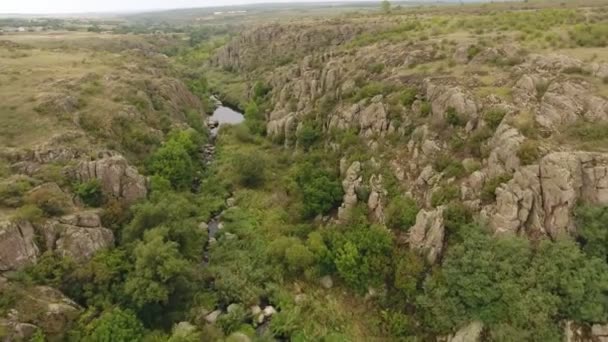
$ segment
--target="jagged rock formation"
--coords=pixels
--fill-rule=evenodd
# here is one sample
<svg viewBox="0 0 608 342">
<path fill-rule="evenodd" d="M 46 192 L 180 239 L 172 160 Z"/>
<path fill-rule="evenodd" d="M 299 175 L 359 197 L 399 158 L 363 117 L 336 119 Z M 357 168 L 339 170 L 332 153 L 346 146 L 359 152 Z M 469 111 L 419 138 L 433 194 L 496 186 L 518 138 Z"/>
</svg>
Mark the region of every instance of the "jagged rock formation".
<svg viewBox="0 0 608 342">
<path fill-rule="evenodd" d="M 20 268 L 35 263 L 39 254 L 39 250 L 35 242 L 35 231 L 33 226 L 28 222 L 20 222 L 18 223 L 5 221 L 0 223 L 0 272 L 19 269 Z"/>
<path fill-rule="evenodd" d="M 100 218 L 95 212 L 82 212 L 72 215 L 63 217 L 56 221 L 47 223 L 44 228 L 47 246 L 55 246 L 55 248 L 62 256 L 68 256 L 77 261 L 84 261 L 90 258 L 99 250 L 114 246 L 114 236 L 111 230 L 102 227 Z"/>
<path fill-rule="evenodd" d="M 95 212 L 79 212 L 73 214 L 50 220 L 41 224 L 33 225 L 27 221 L 17 222 L 0 222 L 0 272 L 5 271 L 16 270 L 35 263 L 41 251 L 57 251 L 60 255 L 69 257 L 78 262 L 86 261 L 94 255 L 99 250 L 114 246 L 114 236 L 111 230 L 102 227 L 99 215 Z M 39 235 L 43 240 L 36 239 Z"/>
<path fill-rule="evenodd" d="M 443 250 L 445 232 L 443 212 L 444 208 L 440 207 L 434 210 L 421 210 L 417 215 L 415 225 L 410 228 L 409 233 L 409 240 L 410 247 L 424 255 L 430 264 L 434 264 L 438 259 L 440 257 Z"/>
<path fill-rule="evenodd" d="M 361 185 L 362 181 L 363 181 L 360 175 L 361 169 L 361 163 L 357 161 L 351 164 L 348 168 L 345 173 L 345 177 L 342 183 L 342 185 L 344 192 L 343 202 L 338 212 L 338 220 L 344 220 L 347 218 L 350 211 L 357 203 L 357 190 Z"/>
<path fill-rule="evenodd" d="M 92 161 L 85 161 L 80 163 L 73 171 L 74 178 L 81 182 L 85 182 L 94 179 L 98 179 L 101 183 L 102 189 L 105 194 L 122 199 L 128 203 L 132 203 L 144 198 L 147 196 L 147 181 L 145 177 L 139 174 L 137 170 L 129 164 L 123 156 L 117 155 L 108 156 Z"/>
<path fill-rule="evenodd" d="M 575 234 L 575 226 L 572 216 L 572 212 L 578 201 L 597 204 L 608 204 L 608 154 L 587 152 L 554 152 L 541 159 L 539 165 L 526 166 L 515 172 L 513 179 L 506 184 L 498 188 L 496 192 L 497 197 L 496 212 L 491 218 L 491 226 L 499 233 L 525 233 L 534 235 L 545 234 L 555 239 L 561 234 Z"/>
</svg>

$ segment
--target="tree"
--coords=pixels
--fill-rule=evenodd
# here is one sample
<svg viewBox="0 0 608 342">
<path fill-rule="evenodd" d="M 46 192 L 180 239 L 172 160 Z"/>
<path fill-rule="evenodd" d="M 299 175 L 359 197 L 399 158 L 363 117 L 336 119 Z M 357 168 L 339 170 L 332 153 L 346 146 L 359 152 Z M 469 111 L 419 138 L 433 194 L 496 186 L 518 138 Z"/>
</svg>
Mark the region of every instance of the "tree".
<svg viewBox="0 0 608 342">
<path fill-rule="evenodd" d="M 144 328 L 142 324 L 137 318 L 134 313 L 128 310 L 123 310 L 119 308 L 115 308 L 105 312 L 98 318 L 91 322 L 87 328 L 90 332 L 90 335 L 85 339 L 94 342 L 125 342 L 138 341 L 142 339 L 144 332 Z"/>
<path fill-rule="evenodd" d="M 148 304 L 167 304 L 173 292 L 178 286 L 180 282 L 187 281 L 190 277 L 190 265 L 182 256 L 179 252 L 178 245 L 176 242 L 165 240 L 168 233 L 166 229 L 156 228 L 145 233 L 144 240 L 137 243 L 134 250 L 135 263 L 133 272 L 130 273 L 125 285 L 125 291 L 129 295 L 136 306 L 142 308 Z"/>
<path fill-rule="evenodd" d="M 303 217 L 311 218 L 317 215 L 326 213 L 340 203 L 343 193 L 342 187 L 336 175 L 333 174 L 309 161 L 302 164 L 296 171 L 295 180 L 302 195 L 303 205 Z"/>
<path fill-rule="evenodd" d="M 391 12 L 391 3 L 387 0 L 383 0 L 381 3 L 381 8 L 383 12 L 387 14 Z"/>
<path fill-rule="evenodd" d="M 184 189 L 190 186 L 192 183 L 194 167 L 187 150 L 180 144 L 176 141 L 170 139 L 166 144 L 159 148 L 152 156 L 147 167 L 151 173 L 161 176 L 169 180 L 174 187 L 178 189 Z"/>
<path fill-rule="evenodd" d="M 170 181 L 174 188 L 179 189 L 185 189 L 191 186 L 194 175 L 195 167 L 195 161 L 197 157 L 198 148 L 202 142 L 194 130 L 175 132 L 171 133 L 166 143 L 154 152 L 148 161 L 147 166 L 148 171 L 154 175 L 160 176 Z"/>
<path fill-rule="evenodd" d="M 412 226 L 415 224 L 419 208 L 415 200 L 410 197 L 397 197 L 390 202 L 387 208 L 387 226 L 392 229 L 408 230 Z"/>
</svg>

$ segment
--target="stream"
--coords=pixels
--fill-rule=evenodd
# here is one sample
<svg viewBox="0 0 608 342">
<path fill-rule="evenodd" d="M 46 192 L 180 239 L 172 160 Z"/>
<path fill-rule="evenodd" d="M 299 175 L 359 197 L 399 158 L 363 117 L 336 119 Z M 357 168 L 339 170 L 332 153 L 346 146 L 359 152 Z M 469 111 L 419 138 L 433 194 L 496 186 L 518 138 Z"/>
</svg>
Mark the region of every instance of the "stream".
<svg viewBox="0 0 608 342">
<path fill-rule="evenodd" d="M 211 137 L 210 142 L 203 147 L 202 151 L 205 164 L 210 164 L 213 160 L 215 152 L 215 146 L 216 140 L 219 130 L 222 125 L 233 125 L 242 123 L 245 119 L 243 114 L 231 108 L 224 106 L 216 97 L 212 96 L 211 99 L 216 105 L 213 115 L 208 118 L 206 123 L 211 132 Z M 208 235 L 209 243 L 214 243 L 218 232 L 222 227 L 220 220 L 223 211 L 213 217 L 207 224 Z M 206 249 L 204 261 L 207 263 L 209 262 L 209 253 Z"/>
</svg>

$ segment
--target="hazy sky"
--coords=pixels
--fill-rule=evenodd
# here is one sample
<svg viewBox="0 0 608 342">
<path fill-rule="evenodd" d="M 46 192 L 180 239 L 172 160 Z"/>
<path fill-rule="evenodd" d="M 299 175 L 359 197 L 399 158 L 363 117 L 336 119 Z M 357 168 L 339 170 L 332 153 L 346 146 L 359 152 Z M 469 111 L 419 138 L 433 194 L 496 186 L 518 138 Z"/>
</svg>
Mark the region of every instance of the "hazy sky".
<svg viewBox="0 0 608 342">
<path fill-rule="evenodd" d="M 282 2 L 286 3 L 293 2 L 318 2 L 321 0 L 0 0 L 0 13 L 63 13 L 86 12 L 130 11 L 146 9 L 160 9 L 183 8 L 233 5 L 253 3 Z M 341 0 L 329 0 L 332 2 Z"/>
</svg>

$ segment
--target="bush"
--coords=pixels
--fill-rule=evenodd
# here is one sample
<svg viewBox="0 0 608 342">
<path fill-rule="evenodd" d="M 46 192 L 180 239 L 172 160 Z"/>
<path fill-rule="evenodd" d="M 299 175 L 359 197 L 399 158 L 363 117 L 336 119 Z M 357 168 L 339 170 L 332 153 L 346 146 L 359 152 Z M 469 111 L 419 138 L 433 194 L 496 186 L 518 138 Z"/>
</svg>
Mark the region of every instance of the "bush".
<svg viewBox="0 0 608 342">
<path fill-rule="evenodd" d="M 407 108 L 411 107 L 411 105 L 415 102 L 417 93 L 416 89 L 412 88 L 406 88 L 400 92 L 399 97 L 400 103 Z"/>
<path fill-rule="evenodd" d="M 392 237 L 389 231 L 381 227 L 358 225 L 343 232 L 335 231 L 329 238 L 329 243 L 333 258 L 334 265 L 340 276 L 349 286 L 360 291 L 365 291 L 370 286 L 376 286 L 382 284 L 390 271 L 390 253 L 392 249 Z"/>
<path fill-rule="evenodd" d="M 83 183 L 77 184 L 75 192 L 86 205 L 93 207 L 98 207 L 102 205 L 103 201 L 103 195 L 100 181 L 96 179 L 91 180 Z"/>
<path fill-rule="evenodd" d="M 244 309 L 242 305 L 236 304 L 232 306 L 231 311 L 223 315 L 218 318 L 217 324 L 221 327 L 225 334 L 229 334 L 238 331 L 242 324 L 246 319 L 248 315 L 246 310 Z"/>
<path fill-rule="evenodd" d="M 415 200 L 410 197 L 397 197 L 392 200 L 387 207 L 386 214 L 387 217 L 386 222 L 388 227 L 392 229 L 397 229 L 406 231 L 415 224 L 419 208 Z"/>
<path fill-rule="evenodd" d="M 488 125 L 492 130 L 497 130 L 495 129 L 499 126 L 503 119 L 506 114 L 506 110 L 499 108 L 492 108 L 485 113 L 484 118 L 484 119 Z"/>
<path fill-rule="evenodd" d="M 72 206 L 71 199 L 57 187 L 43 185 L 43 186 L 35 189 L 28 193 L 26 197 L 26 203 L 34 205 L 41 209 L 47 216 L 58 216 L 67 213 Z"/>
<path fill-rule="evenodd" d="M 297 132 L 297 140 L 300 146 L 304 148 L 307 151 L 321 138 L 322 134 L 319 129 L 309 122 L 303 125 Z"/>
<path fill-rule="evenodd" d="M 445 186 L 433 192 L 431 196 L 431 204 L 434 208 L 448 203 L 459 198 L 460 196 L 460 192 L 459 188 L 455 185 L 448 185 L 450 186 Z"/>
<path fill-rule="evenodd" d="M 513 176 L 509 174 L 503 174 L 498 176 L 497 176 L 486 181 L 482 189 L 480 197 L 483 203 L 488 204 L 492 203 L 496 200 L 496 196 L 495 192 L 498 187 L 502 184 L 508 182 Z"/>
<path fill-rule="evenodd" d="M 577 207 L 575 214 L 577 225 L 577 231 L 579 235 L 579 240 L 582 246 L 583 251 L 588 255 L 604 259 L 608 256 L 608 208 L 600 206 L 591 206 L 587 205 Z"/>
<path fill-rule="evenodd" d="M 302 196 L 303 208 L 303 216 L 307 218 L 312 218 L 318 215 L 326 214 L 330 210 L 338 205 L 341 201 L 343 195 L 343 191 L 338 176 L 310 162 L 305 162 L 297 168 L 294 179 Z"/>
<path fill-rule="evenodd" d="M 520 146 L 517 155 L 522 163 L 524 165 L 528 165 L 532 164 L 538 160 L 540 156 L 540 152 L 538 142 L 534 140 L 525 140 Z"/>
<path fill-rule="evenodd" d="M 431 104 L 427 101 L 422 101 L 420 108 L 421 116 L 426 117 L 432 112 L 432 108 Z"/>
<path fill-rule="evenodd" d="M 201 142 L 196 140 L 196 135 L 191 131 L 180 131 L 170 135 L 166 143 L 155 151 L 149 159 L 147 163 L 147 168 L 150 173 L 160 176 L 170 181 L 174 188 L 179 189 L 186 189 L 190 187 L 194 176 L 195 166 L 194 160 L 197 156 L 199 146 Z"/>
<path fill-rule="evenodd" d="M 90 335 L 85 339 L 94 342 L 110 342 L 108 341 L 125 342 L 138 341 L 142 339 L 144 334 L 144 328 L 142 324 L 135 315 L 134 313 L 128 310 L 123 310 L 119 308 L 115 308 L 105 312 L 98 318 L 91 322 L 87 328 L 90 332 Z"/>
<path fill-rule="evenodd" d="M 446 112 L 446 120 L 448 124 L 455 127 L 459 126 L 463 126 L 466 124 L 466 120 L 463 118 L 461 116 L 456 110 L 455 108 L 451 107 L 449 107 Z"/>
<path fill-rule="evenodd" d="M 466 171 L 464 167 L 460 161 L 456 160 L 451 157 L 447 155 L 443 154 L 436 157 L 434 161 L 433 166 L 437 172 L 443 172 L 446 177 L 449 178 L 455 177 L 458 178 L 464 175 Z"/>
<path fill-rule="evenodd" d="M 233 165 L 237 174 L 237 181 L 243 186 L 253 188 L 261 186 L 265 180 L 265 166 L 266 162 L 261 154 L 257 152 L 253 152 L 249 154 L 241 154 L 236 156 L 233 160 Z"/>
<path fill-rule="evenodd" d="M 13 220 L 18 222 L 21 221 L 27 221 L 33 223 L 37 223 L 41 221 L 44 217 L 44 213 L 41 209 L 34 205 L 25 205 L 21 207 L 16 210 L 12 217 Z"/>
<path fill-rule="evenodd" d="M 10 178 L 1 182 L 0 183 L 0 205 L 10 207 L 17 207 L 23 204 L 23 198 L 24 194 L 32 188 L 33 184 L 33 180 L 28 178 Z"/>
<path fill-rule="evenodd" d="M 374 74 L 378 74 L 382 72 L 384 70 L 385 66 L 383 63 L 375 63 L 368 66 L 368 71 Z"/>
</svg>

